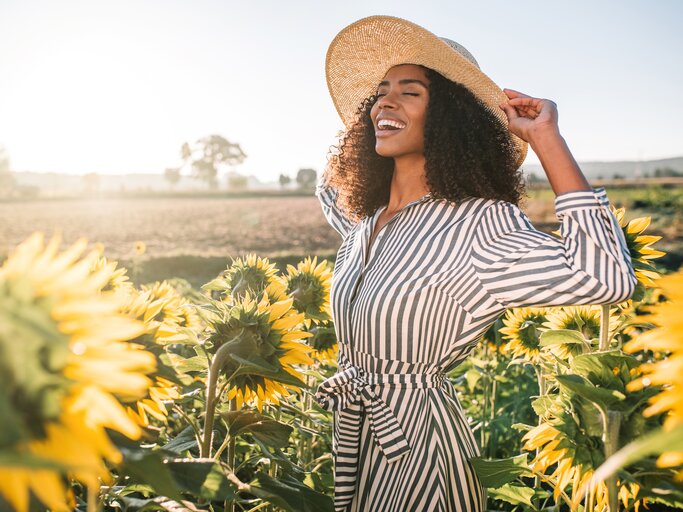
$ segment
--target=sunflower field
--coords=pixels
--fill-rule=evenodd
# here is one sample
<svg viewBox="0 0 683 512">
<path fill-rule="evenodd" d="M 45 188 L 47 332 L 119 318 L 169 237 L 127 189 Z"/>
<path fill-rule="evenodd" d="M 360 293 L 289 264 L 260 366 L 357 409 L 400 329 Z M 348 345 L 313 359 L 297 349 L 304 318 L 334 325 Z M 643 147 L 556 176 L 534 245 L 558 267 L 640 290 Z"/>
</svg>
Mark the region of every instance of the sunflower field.
<svg viewBox="0 0 683 512">
<path fill-rule="evenodd" d="M 196 289 L 180 278 L 134 286 L 127 269 L 106 257 L 104 246 L 90 247 L 84 239 L 62 250 L 60 238 L 34 234 L 13 248 L 0 269 L 0 416 L 0 510 L 31 511 L 103 510 L 322 511 L 333 511 L 332 413 L 321 408 L 312 397 L 319 383 L 336 372 L 337 342 L 329 308 L 332 263 L 308 257 L 280 271 L 270 260 L 251 254 L 233 259 L 218 276 Z M 474 354 L 450 374 L 483 452 L 472 463 L 488 491 L 490 510 L 613 511 L 683 509 L 683 271 L 663 276 L 653 261 L 664 253 L 652 247 L 660 238 L 645 234 L 650 218 L 625 221 L 625 211 L 615 209 L 630 249 L 639 284 L 632 298 L 622 304 L 510 309 L 488 329 Z M 139 256 L 146 250 L 142 241 L 134 249 Z"/>
</svg>

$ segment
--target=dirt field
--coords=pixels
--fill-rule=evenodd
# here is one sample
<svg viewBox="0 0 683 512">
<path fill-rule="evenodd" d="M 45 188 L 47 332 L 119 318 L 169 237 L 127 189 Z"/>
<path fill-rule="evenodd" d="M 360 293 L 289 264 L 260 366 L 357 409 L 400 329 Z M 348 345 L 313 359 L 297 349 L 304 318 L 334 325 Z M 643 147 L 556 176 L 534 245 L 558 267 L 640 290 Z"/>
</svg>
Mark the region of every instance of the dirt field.
<svg viewBox="0 0 683 512">
<path fill-rule="evenodd" d="M 212 198 L 200 197 L 106 199 L 91 200 L 83 199 L 38 200 L 19 202 L 0 202 L 0 261 L 15 246 L 35 231 L 44 231 L 48 237 L 58 229 L 62 232 L 66 244 L 85 236 L 91 243 L 101 242 L 105 247 L 105 255 L 130 268 L 136 241 L 145 242 L 147 251 L 138 261 L 138 280 L 143 282 L 177 276 L 185 278 L 197 286 L 212 278 L 233 258 L 252 252 L 272 259 L 282 270 L 286 263 L 294 263 L 307 255 L 334 258 L 342 238 L 325 222 L 317 197 L 303 197 Z M 645 215 L 652 215 L 652 224 L 647 233 L 663 235 L 659 248 L 671 253 L 661 263 L 671 268 L 677 268 L 683 258 L 683 229 L 668 216 L 656 211 L 627 210 L 627 219 Z M 552 191 L 533 191 L 522 207 L 537 228 L 546 232 L 557 229 Z M 615 190 L 607 193 L 615 206 L 629 205 L 629 197 Z"/>
<path fill-rule="evenodd" d="M 148 258 L 179 255 L 224 256 L 252 251 L 265 256 L 335 251 L 340 241 L 340 236 L 327 225 L 316 197 L 292 197 L 278 199 L 265 198 L 221 199 L 194 198 L 150 199 L 55 200 L 0 203 L 0 255 L 38 230 L 49 234 L 61 229 L 65 242 L 71 242 L 84 235 L 89 241 L 104 243 L 106 254 L 113 258 L 126 258 L 132 256 L 136 240 L 146 243 Z"/>
</svg>

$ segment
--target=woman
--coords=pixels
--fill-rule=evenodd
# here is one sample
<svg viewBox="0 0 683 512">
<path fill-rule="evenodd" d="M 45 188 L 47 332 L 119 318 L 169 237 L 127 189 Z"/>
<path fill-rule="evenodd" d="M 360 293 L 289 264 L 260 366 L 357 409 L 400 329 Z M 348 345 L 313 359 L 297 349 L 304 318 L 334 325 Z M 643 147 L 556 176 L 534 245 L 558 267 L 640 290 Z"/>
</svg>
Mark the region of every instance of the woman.
<svg viewBox="0 0 683 512">
<path fill-rule="evenodd" d="M 334 410 L 335 508 L 339 511 L 485 511 L 486 493 L 467 459 L 481 454 L 449 380 L 444 376 L 468 356 L 484 331 L 509 307 L 618 303 L 631 297 L 636 281 L 623 234 L 609 207 L 604 188 L 590 188 L 558 131 L 556 104 L 511 90 L 502 91 L 484 74 L 464 47 L 399 18 L 375 16 L 358 21 L 341 31 L 327 51 L 327 78 L 332 98 L 347 127 L 316 192 L 328 221 L 343 238 L 335 263 L 331 302 L 339 344 L 339 371 L 320 385 L 315 398 L 327 410 Z M 517 205 L 525 192 L 519 168 L 529 143 L 539 157 L 555 194 L 555 209 L 561 224 L 562 240 L 536 230 Z"/>
</svg>

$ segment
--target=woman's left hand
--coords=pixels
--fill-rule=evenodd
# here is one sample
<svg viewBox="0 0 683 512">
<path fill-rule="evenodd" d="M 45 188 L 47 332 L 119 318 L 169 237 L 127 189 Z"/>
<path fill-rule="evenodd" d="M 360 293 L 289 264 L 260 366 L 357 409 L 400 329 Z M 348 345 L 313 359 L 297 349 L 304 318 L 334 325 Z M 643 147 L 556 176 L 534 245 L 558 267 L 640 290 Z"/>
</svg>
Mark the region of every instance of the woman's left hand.
<svg viewBox="0 0 683 512">
<path fill-rule="evenodd" d="M 557 105 L 552 100 L 535 98 L 511 89 L 503 89 L 509 100 L 499 106 L 507 114 L 509 131 L 531 144 L 534 137 L 544 133 L 558 134 L 558 118 Z"/>
</svg>

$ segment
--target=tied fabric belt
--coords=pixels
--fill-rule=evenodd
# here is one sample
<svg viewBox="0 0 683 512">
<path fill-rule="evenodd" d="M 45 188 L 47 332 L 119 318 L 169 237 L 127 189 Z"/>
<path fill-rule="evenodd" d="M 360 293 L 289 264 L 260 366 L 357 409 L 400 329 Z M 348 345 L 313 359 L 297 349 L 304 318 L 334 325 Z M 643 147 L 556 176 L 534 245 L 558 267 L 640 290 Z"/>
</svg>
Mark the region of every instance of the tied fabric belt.
<svg viewBox="0 0 683 512">
<path fill-rule="evenodd" d="M 373 387 L 377 385 L 407 388 L 438 388 L 447 380 L 444 373 L 370 373 L 352 364 L 340 352 L 340 371 L 324 381 L 319 385 L 315 395 L 316 400 L 324 410 L 339 412 L 335 428 L 338 432 L 335 459 L 335 510 L 344 510 L 353 498 L 358 470 L 359 447 L 363 410 L 368 416 L 370 428 L 380 449 L 389 463 L 396 461 L 410 451 L 410 446 L 394 413 L 389 407 L 375 392 Z"/>
</svg>

